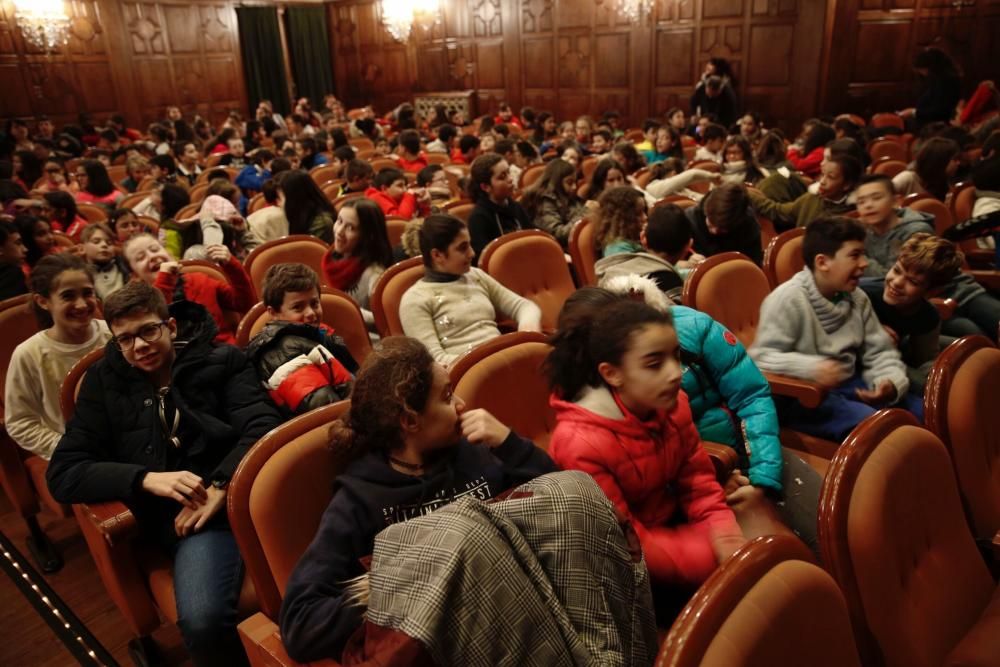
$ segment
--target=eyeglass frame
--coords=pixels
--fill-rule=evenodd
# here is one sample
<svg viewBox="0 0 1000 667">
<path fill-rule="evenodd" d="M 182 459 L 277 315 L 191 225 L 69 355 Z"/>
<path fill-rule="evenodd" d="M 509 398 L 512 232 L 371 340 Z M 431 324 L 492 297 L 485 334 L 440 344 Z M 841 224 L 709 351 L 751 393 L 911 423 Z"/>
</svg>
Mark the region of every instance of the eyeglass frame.
<svg viewBox="0 0 1000 667">
<path fill-rule="evenodd" d="M 156 323 L 156 334 L 151 339 L 141 335 L 141 331 L 134 334 L 125 334 L 132 336 L 131 342 L 126 346 L 122 346 L 119 336 L 113 336 L 111 340 L 119 351 L 124 352 L 133 349 L 137 338 L 141 338 L 148 344 L 154 343 L 162 337 L 163 329 L 164 326 L 169 326 L 169 320 L 162 320 Z M 153 322 L 143 326 L 142 329 L 152 326 Z"/>
</svg>

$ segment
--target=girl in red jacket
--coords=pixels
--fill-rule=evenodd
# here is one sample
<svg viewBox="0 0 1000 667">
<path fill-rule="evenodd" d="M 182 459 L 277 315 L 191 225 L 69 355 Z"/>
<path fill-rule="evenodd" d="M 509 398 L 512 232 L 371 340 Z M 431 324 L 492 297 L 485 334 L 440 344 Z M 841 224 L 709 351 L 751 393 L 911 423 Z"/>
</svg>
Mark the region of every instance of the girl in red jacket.
<svg viewBox="0 0 1000 667">
<path fill-rule="evenodd" d="M 184 299 L 197 303 L 205 307 L 211 315 L 217 327 L 216 342 L 235 344 L 235 323 L 228 319 L 224 311 L 235 311 L 241 315 L 245 314 L 256 302 L 255 290 L 249 278 L 239 261 L 233 257 L 224 245 L 211 245 L 206 250 L 208 259 L 218 263 L 228 279 L 228 283 L 222 282 L 205 273 L 199 272 L 180 273 L 181 263 L 174 260 L 155 237 L 146 232 L 130 237 L 123 245 L 122 254 L 132 271 L 134 277 L 158 288 L 163 294 L 168 303 Z"/>
<path fill-rule="evenodd" d="M 705 580 L 717 565 L 743 544 L 743 538 L 694 425 L 687 397 L 680 389 L 682 372 L 679 358 L 680 348 L 670 315 L 639 302 L 625 301 L 596 309 L 581 298 L 570 297 L 560 314 L 559 327 L 546 367 L 554 392 L 551 401 L 557 421 L 548 452 L 559 467 L 589 472 L 613 503 L 630 518 L 639 537 L 653 583 L 693 588 Z"/>
</svg>

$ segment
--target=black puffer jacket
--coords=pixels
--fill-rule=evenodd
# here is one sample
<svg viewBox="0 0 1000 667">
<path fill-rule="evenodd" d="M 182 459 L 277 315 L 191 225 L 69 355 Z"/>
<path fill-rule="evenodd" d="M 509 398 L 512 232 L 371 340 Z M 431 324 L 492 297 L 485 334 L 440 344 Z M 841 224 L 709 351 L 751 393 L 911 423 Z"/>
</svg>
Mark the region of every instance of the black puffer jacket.
<svg viewBox="0 0 1000 667">
<path fill-rule="evenodd" d="M 249 344 L 246 353 L 257 372 L 258 377 L 275 402 L 293 414 L 300 414 L 347 398 L 358 366 L 342 339 L 324 325 L 318 326 L 271 320 Z"/>
<path fill-rule="evenodd" d="M 160 419 L 156 389 L 142 373 L 130 366 L 111 341 L 107 345 L 104 358 L 87 372 L 78 397 L 75 413 L 48 466 L 47 479 L 51 493 L 62 503 L 120 500 L 131 508 L 142 527 L 164 544 L 176 540 L 172 523 L 181 506 L 173 500 L 153 496 L 140 490 L 145 473 L 187 470 L 201 477 L 206 486 L 215 478 L 230 478 L 250 446 L 281 422 L 280 415 L 258 382 L 253 368 L 239 348 L 212 343 L 217 330 L 211 317 L 202 306 L 183 300 L 170 305 L 170 313 L 179 324 L 168 405 L 180 411 L 180 449 L 169 443 Z"/>
</svg>

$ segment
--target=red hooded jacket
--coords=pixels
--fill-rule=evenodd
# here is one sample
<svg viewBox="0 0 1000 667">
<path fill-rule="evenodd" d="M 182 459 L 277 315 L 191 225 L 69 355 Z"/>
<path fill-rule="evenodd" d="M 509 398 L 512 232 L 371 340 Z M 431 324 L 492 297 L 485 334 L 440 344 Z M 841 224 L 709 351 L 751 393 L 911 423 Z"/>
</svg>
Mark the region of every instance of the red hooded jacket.
<svg viewBox="0 0 1000 667">
<path fill-rule="evenodd" d="M 630 413 L 607 387 L 587 389 L 575 404 L 552 397 L 550 402 L 556 413 L 557 424 L 551 438 L 548 453 L 560 468 L 584 471 L 591 475 L 618 509 L 629 517 L 638 535 L 652 580 L 659 584 L 700 584 L 712 573 L 717 563 L 711 540 L 712 535 L 738 535 L 741 531 L 716 479 L 713 465 L 703 448 L 693 422 L 687 396 L 681 390 L 674 410 L 657 412 L 649 421 L 642 421 Z M 669 524 L 679 511 L 688 518 L 685 523 Z"/>
<path fill-rule="evenodd" d="M 229 279 L 229 284 L 224 283 L 204 273 L 191 272 L 180 275 L 158 271 L 154 280 L 154 286 L 162 292 L 168 304 L 175 300 L 175 292 L 179 276 L 183 281 L 183 294 L 186 299 L 204 306 L 211 315 L 216 324 L 218 331 L 214 341 L 236 345 L 234 324 L 226 320 L 223 310 L 236 311 L 242 315 L 255 305 L 255 291 L 250 279 L 238 260 L 232 257 L 229 262 L 220 267 Z"/>
<path fill-rule="evenodd" d="M 369 187 L 364 194 L 365 198 L 375 201 L 380 207 L 386 216 L 394 215 L 409 219 L 412 219 L 417 209 L 417 201 L 413 194 L 409 192 L 405 192 L 399 201 L 394 200 L 384 192 L 374 187 Z"/>
</svg>

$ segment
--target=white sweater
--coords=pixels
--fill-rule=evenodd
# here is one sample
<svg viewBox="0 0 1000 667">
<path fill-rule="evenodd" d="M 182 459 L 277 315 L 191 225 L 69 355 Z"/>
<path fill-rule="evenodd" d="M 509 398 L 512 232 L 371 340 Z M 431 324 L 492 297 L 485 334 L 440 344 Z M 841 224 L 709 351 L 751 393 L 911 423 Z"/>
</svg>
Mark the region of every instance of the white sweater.
<svg viewBox="0 0 1000 667">
<path fill-rule="evenodd" d="M 74 364 L 93 349 L 104 346 L 112 336 L 104 320 L 96 319 L 92 321 L 93 335 L 86 343 L 79 345 L 61 343 L 52 339 L 46 331 L 39 332 L 17 346 L 12 356 L 7 375 L 4 401 L 6 429 L 13 440 L 23 448 L 48 460 L 65 431 L 65 427 L 60 406 L 60 393 L 62 382 Z"/>
<path fill-rule="evenodd" d="M 407 290 L 400 303 L 400 316 L 405 335 L 421 340 L 437 362 L 448 365 L 477 346 L 500 335 L 496 320 L 498 314 L 517 320 L 519 328 L 540 326 L 541 312 L 537 305 L 509 290 L 480 269 L 473 268 L 454 282 L 430 282 L 420 280 Z"/>
<path fill-rule="evenodd" d="M 885 380 L 890 380 L 896 388 L 898 397 L 904 396 L 908 388 L 906 370 L 898 352 L 881 325 L 866 294 L 858 288 L 837 303 L 822 296 L 809 269 L 805 268 L 766 297 L 761 307 L 757 334 L 749 353 L 761 370 L 808 380 L 813 380 L 817 364 L 829 358 L 839 364 L 845 378 L 853 377 L 859 364 L 862 378 L 870 388 L 876 388 Z"/>
</svg>

